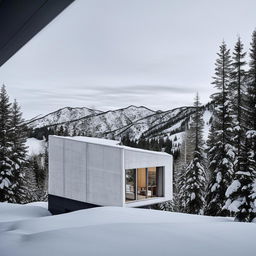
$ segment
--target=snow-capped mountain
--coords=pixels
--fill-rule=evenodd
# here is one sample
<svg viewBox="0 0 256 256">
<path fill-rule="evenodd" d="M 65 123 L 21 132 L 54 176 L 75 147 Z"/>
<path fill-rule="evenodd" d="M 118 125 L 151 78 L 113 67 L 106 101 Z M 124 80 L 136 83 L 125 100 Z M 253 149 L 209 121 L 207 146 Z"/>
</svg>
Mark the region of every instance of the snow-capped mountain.
<svg viewBox="0 0 256 256">
<path fill-rule="evenodd" d="M 92 109 L 85 107 L 74 107 L 76 108 L 69 107 L 65 107 L 53 112 L 43 116 L 38 116 L 32 119 L 27 121 L 30 127 L 37 128 L 39 128 L 67 122 L 82 118 L 90 115 L 94 115 L 103 112 L 101 111 Z"/>
<path fill-rule="evenodd" d="M 181 138 L 185 128 L 185 124 L 194 112 L 194 107 L 181 107 L 165 111 L 155 111 L 142 106 L 128 106 L 130 107 L 107 111 L 94 110 L 87 108 L 73 108 L 69 107 L 63 108 L 42 117 L 38 117 L 28 121 L 28 124 L 31 129 L 48 127 L 46 128 L 60 129 L 61 126 L 71 134 L 99 137 L 120 139 L 119 138 L 129 134 L 129 139 L 150 138 L 165 138 L 169 137 L 172 141 L 177 140 L 179 144 L 181 142 Z M 207 138 L 209 121 L 211 114 L 207 107 L 204 107 L 205 133 Z"/>
</svg>

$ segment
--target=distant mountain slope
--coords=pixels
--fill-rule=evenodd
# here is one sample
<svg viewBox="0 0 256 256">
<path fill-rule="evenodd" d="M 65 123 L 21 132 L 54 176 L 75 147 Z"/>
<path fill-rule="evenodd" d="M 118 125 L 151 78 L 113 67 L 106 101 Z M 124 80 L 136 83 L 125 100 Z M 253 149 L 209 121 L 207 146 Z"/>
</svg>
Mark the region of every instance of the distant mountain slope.
<svg viewBox="0 0 256 256">
<path fill-rule="evenodd" d="M 45 116 L 28 121 L 28 124 L 31 129 L 39 128 L 52 128 L 56 130 L 60 129 L 61 126 L 71 135 L 75 134 L 80 135 L 118 139 L 124 136 L 129 136 L 130 139 L 137 140 L 140 138 L 166 138 L 168 137 L 174 141 L 178 135 L 180 141 L 185 128 L 185 124 L 194 112 L 194 107 L 187 106 L 185 107 L 181 107 L 166 111 L 155 111 L 142 106 L 128 106 L 130 107 L 120 109 L 107 111 L 103 112 L 98 110 L 94 110 L 86 108 L 72 108 L 68 107 L 60 109 Z M 212 112 L 205 106 L 204 108 L 204 116 L 205 122 L 208 123 Z M 207 135 L 209 127 L 208 126 L 206 123 L 205 132 Z"/>
<path fill-rule="evenodd" d="M 74 108 L 68 107 L 66 107 L 50 113 L 46 115 L 33 118 L 33 119 L 27 121 L 30 127 L 36 128 L 40 128 L 45 126 L 49 126 L 61 123 L 63 123 L 71 121 L 90 115 L 101 113 L 102 111 L 92 109 L 85 107 L 78 107 Z"/>
</svg>

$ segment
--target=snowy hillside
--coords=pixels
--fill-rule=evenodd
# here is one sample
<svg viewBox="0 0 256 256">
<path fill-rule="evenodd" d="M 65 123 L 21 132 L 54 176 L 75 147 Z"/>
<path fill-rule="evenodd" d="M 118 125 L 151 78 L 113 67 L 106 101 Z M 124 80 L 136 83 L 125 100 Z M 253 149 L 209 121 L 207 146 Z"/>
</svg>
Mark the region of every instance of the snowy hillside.
<svg viewBox="0 0 256 256">
<path fill-rule="evenodd" d="M 101 113 L 101 111 L 88 108 L 84 107 L 80 108 L 76 107 L 78 108 L 65 107 L 41 117 L 37 117 L 30 120 L 28 120 L 28 124 L 34 128 L 38 128 L 55 124 L 65 123 L 66 122 L 71 121 L 82 118 L 84 117 Z"/>
<path fill-rule="evenodd" d="M 97 256 L 102 255 L 120 256 L 141 255 L 153 256 L 157 255 L 194 256 L 208 256 L 223 255 L 228 256 L 255 255 L 256 251 L 255 239 L 256 235 L 256 228 L 255 224 L 233 222 L 232 218 L 211 217 L 132 208 L 106 207 L 95 208 L 59 215 L 53 216 L 45 209 L 38 206 L 2 204 L 0 206 L 0 248 L 1 256 L 13 256 L 77 255 L 93 255 Z"/>
<path fill-rule="evenodd" d="M 154 111 L 142 106 L 139 107 L 135 106 L 130 106 L 126 108 L 103 112 L 99 111 L 89 112 L 84 111 L 82 115 L 77 109 L 67 108 L 58 110 L 43 117 L 28 121 L 29 126 L 31 129 L 48 127 L 47 128 L 59 129 L 61 126 L 71 134 L 76 134 L 97 137 L 113 138 L 118 139 L 125 135 L 129 135 L 130 139 L 138 139 L 143 136 L 144 138 L 165 137 L 184 131 L 184 125 L 185 123 L 194 111 L 194 107 L 182 107 L 166 111 Z"/>
<path fill-rule="evenodd" d="M 92 110 L 85 108 L 66 108 L 58 110 L 43 117 L 28 121 L 28 125 L 35 133 L 32 132 L 31 136 L 41 139 L 45 138 L 44 131 L 47 130 L 53 129 L 55 132 L 50 134 L 62 135 L 56 132 L 61 129 L 67 131 L 66 135 L 77 136 L 86 136 L 103 138 L 119 140 L 125 136 L 129 136 L 129 140 L 139 140 L 140 138 L 149 139 L 158 139 L 163 138 L 165 141 L 168 137 L 172 142 L 172 152 L 178 151 L 182 142 L 185 128 L 185 124 L 189 121 L 191 116 L 194 112 L 194 107 L 181 107 L 165 111 L 154 111 L 143 106 L 128 106 L 130 107 L 103 112 L 98 110 Z M 203 137 L 206 141 L 209 131 L 210 124 L 209 122 L 212 115 L 211 104 L 207 104 L 206 106 L 203 106 L 204 132 Z M 38 130 L 40 135 L 39 137 L 37 136 Z"/>
<path fill-rule="evenodd" d="M 43 154 L 45 150 L 45 147 L 46 145 L 44 140 L 39 140 L 35 138 L 28 138 L 25 144 L 27 148 L 27 155 L 30 156 L 36 155 Z"/>
</svg>

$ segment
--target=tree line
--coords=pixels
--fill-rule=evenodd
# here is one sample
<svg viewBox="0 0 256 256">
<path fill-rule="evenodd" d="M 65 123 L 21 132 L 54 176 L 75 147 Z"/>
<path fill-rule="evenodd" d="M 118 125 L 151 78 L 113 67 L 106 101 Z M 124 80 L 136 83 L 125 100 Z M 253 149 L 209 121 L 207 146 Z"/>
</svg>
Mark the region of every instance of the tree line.
<svg viewBox="0 0 256 256">
<path fill-rule="evenodd" d="M 10 101 L 4 85 L 0 89 L 0 202 L 23 203 L 34 201 L 43 201 L 47 199 L 47 163 L 42 163 L 42 159 L 46 159 L 47 153 L 40 155 L 36 155 L 29 157 L 27 154 L 26 139 L 27 141 L 28 130 L 23 118 L 22 117 L 22 113 L 16 99 L 12 104 Z"/>
<path fill-rule="evenodd" d="M 242 42 L 239 37 L 232 53 L 224 41 L 220 46 L 217 59 L 215 63 L 215 72 L 212 83 L 217 91 L 211 97 L 213 104 L 213 112 L 209 134 L 206 144 L 204 144 L 202 136 L 203 126 L 202 114 L 200 110 L 199 96 L 196 97 L 195 102 L 196 113 L 192 117 L 192 121 L 186 133 L 181 150 L 182 163 L 179 167 L 178 173 L 176 177 L 174 202 L 162 206 L 189 213 L 202 214 L 214 216 L 234 216 L 236 221 L 255 221 L 256 215 L 256 30 L 252 35 L 252 39 L 249 52 L 249 63 L 246 62 L 246 53 Z"/>
</svg>

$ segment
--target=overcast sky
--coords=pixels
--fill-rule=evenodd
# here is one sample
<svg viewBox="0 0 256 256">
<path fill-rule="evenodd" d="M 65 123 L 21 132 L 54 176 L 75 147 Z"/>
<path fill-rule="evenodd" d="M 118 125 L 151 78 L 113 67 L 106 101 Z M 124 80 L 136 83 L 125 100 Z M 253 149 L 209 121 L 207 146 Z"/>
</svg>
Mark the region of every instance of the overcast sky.
<svg viewBox="0 0 256 256">
<path fill-rule="evenodd" d="M 224 38 L 231 49 L 239 34 L 248 50 L 252 32 L 256 27 L 256 0 L 122 0 L 77 0 L 71 5 L 0 68 L 0 82 L 5 83 L 12 99 L 17 98 L 21 105 L 26 118 L 50 112 L 65 106 L 85 106 L 103 110 L 113 109 L 132 105 L 144 105 L 153 109 L 169 109 L 180 106 L 192 104 L 195 93 L 199 92 L 202 102 L 206 103 L 213 90 L 211 83 L 214 70 L 214 63 L 219 45 Z"/>
</svg>

